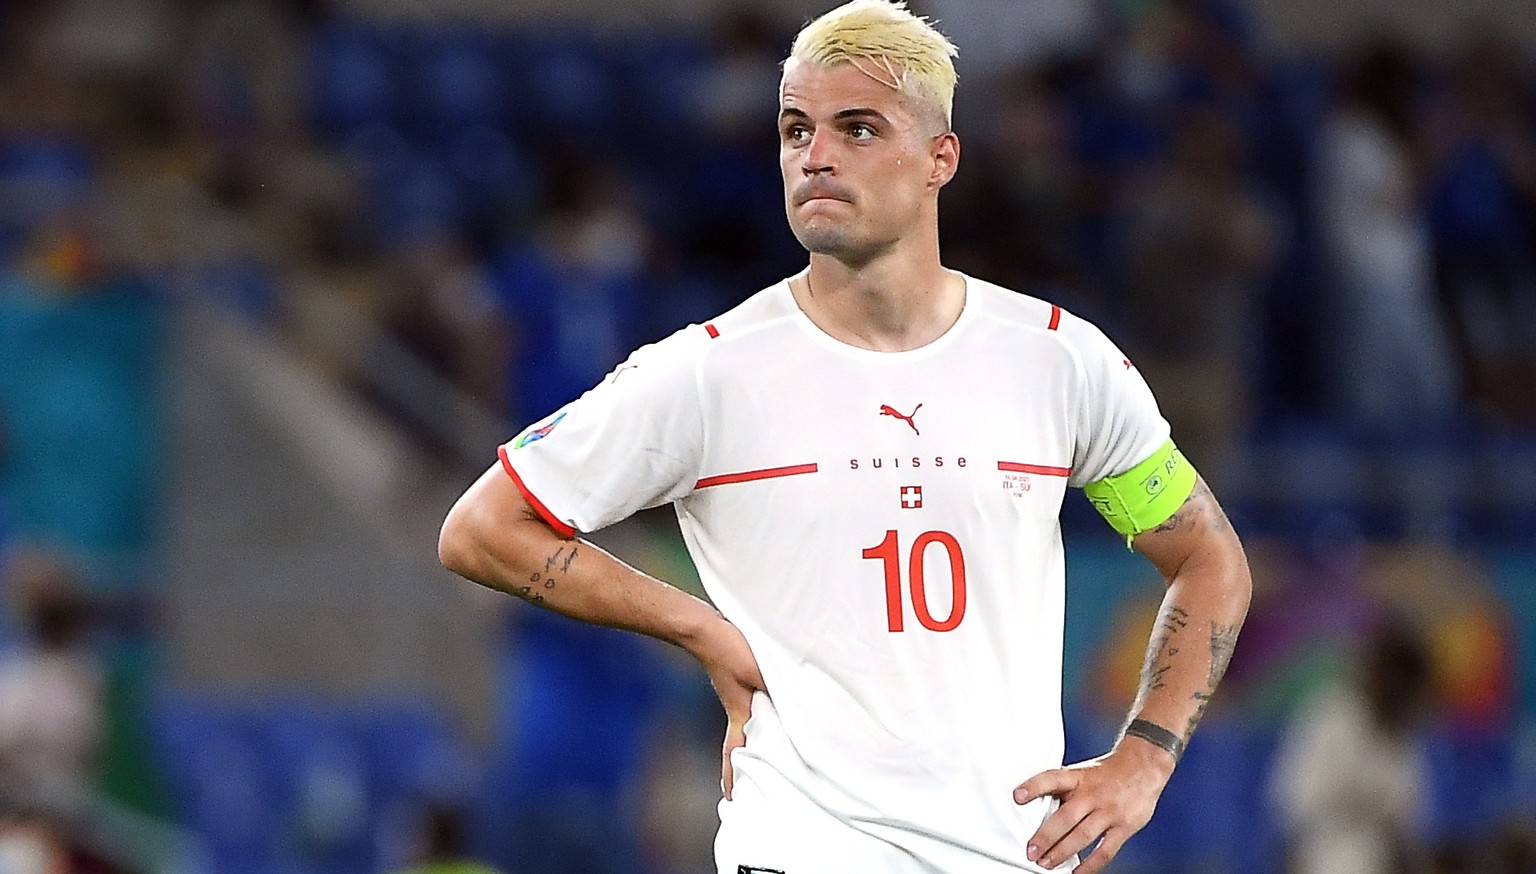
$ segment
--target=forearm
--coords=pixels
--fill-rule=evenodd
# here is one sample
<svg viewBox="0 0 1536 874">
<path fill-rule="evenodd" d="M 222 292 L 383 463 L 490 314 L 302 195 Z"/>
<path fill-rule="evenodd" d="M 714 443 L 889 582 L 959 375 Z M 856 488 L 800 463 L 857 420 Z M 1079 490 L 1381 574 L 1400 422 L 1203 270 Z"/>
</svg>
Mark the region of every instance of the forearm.
<svg viewBox="0 0 1536 874">
<path fill-rule="evenodd" d="M 1247 610 L 1247 597 L 1239 593 L 1244 589 L 1213 573 L 1192 569 L 1170 583 L 1150 639 L 1137 697 L 1129 713 L 1129 720 L 1142 719 L 1176 734 L 1181 745 L 1188 743 L 1217 689 L 1231 657 Z"/>
<path fill-rule="evenodd" d="M 1198 482 L 1196 492 L 1171 520 L 1163 534 L 1187 541 L 1174 555 L 1148 553 L 1164 574 L 1168 587 L 1150 638 L 1138 693 L 1127 720 L 1143 720 L 1174 734 L 1179 748 L 1188 743 L 1217 689 L 1229 663 L 1249 605 L 1251 585 L 1247 563 L 1235 533 L 1203 482 Z"/>
<path fill-rule="evenodd" d="M 521 497 L 501 471 L 493 468 L 454 507 L 444 524 L 438 550 L 445 566 L 469 580 L 581 621 L 637 632 L 695 651 L 699 640 L 715 623 L 724 622 L 715 609 L 698 598 L 639 571 L 586 541 L 563 538 L 543 523 Z"/>
</svg>

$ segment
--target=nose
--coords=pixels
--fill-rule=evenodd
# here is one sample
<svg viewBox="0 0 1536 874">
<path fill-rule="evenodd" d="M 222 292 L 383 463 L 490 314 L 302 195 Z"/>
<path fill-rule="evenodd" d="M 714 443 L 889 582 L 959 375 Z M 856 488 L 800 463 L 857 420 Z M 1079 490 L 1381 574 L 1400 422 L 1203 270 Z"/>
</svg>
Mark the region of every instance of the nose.
<svg viewBox="0 0 1536 874">
<path fill-rule="evenodd" d="M 822 128 L 813 132 L 810 142 L 802 154 L 802 171 L 807 177 L 823 173 L 835 172 L 836 166 L 834 148 L 834 132 Z"/>
</svg>

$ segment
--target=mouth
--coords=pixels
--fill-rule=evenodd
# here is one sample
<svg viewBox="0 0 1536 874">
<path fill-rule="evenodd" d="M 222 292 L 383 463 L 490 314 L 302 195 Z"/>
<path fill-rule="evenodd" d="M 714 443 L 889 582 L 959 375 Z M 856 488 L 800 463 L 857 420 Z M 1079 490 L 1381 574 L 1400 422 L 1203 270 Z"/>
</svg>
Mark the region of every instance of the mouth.
<svg viewBox="0 0 1536 874">
<path fill-rule="evenodd" d="M 829 191 L 822 188 L 798 193 L 795 199 L 796 206 L 802 206 L 819 201 L 826 201 L 848 203 L 852 203 L 851 197 L 841 192 Z"/>
</svg>

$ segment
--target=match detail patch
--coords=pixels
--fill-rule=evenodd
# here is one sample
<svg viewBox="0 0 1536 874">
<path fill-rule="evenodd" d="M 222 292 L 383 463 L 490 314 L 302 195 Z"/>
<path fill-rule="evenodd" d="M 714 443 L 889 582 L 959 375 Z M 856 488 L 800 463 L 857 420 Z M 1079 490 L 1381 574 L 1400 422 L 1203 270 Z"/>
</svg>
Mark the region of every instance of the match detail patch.
<svg viewBox="0 0 1536 874">
<path fill-rule="evenodd" d="M 1132 538 L 1161 524 L 1174 514 L 1193 491 L 1197 476 L 1196 471 L 1170 439 L 1145 460 L 1126 472 L 1088 484 L 1084 490 L 1093 506 L 1117 532 L 1125 536 L 1128 546 Z"/>
</svg>

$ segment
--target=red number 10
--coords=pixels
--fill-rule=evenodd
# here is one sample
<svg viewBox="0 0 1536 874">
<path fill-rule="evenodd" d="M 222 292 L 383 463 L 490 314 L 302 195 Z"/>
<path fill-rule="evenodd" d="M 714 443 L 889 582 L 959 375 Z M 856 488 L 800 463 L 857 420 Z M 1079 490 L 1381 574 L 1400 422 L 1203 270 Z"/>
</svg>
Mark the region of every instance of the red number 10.
<svg viewBox="0 0 1536 874">
<path fill-rule="evenodd" d="M 914 612 L 922 626 L 932 631 L 945 632 L 955 629 L 963 619 L 966 603 L 966 579 L 963 555 L 957 540 L 948 532 L 930 531 L 920 534 L 912 546 L 908 561 L 908 573 Z M 883 561 L 889 631 L 894 632 L 904 631 L 904 613 L 902 601 L 901 557 L 896 530 L 888 530 L 884 539 L 878 545 L 863 549 L 862 558 Z M 942 620 L 936 619 L 929 610 L 925 583 L 924 556 L 927 547 L 935 543 L 942 544 L 948 555 L 951 572 L 952 598 L 949 616 Z"/>
</svg>

